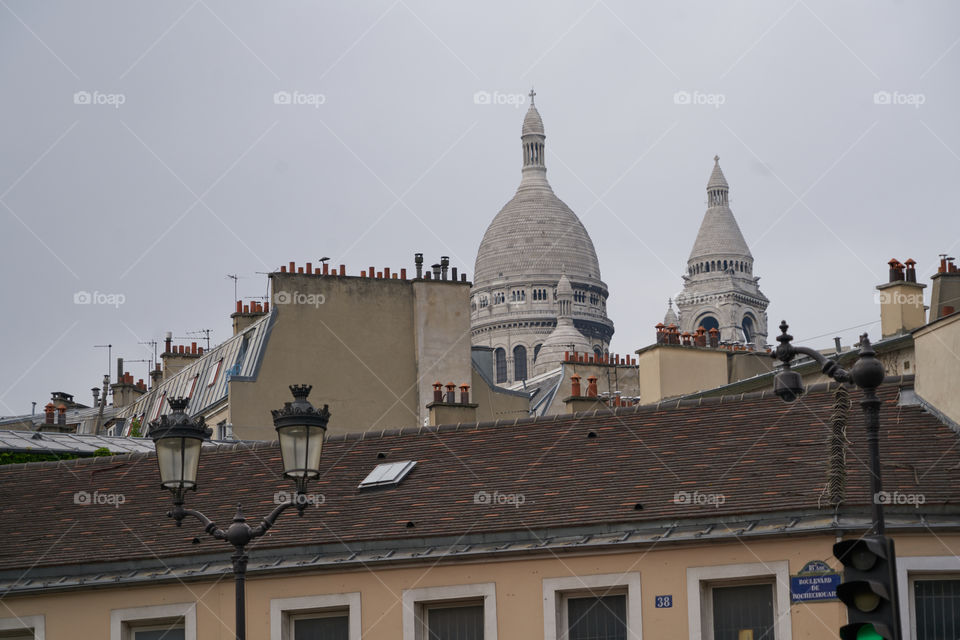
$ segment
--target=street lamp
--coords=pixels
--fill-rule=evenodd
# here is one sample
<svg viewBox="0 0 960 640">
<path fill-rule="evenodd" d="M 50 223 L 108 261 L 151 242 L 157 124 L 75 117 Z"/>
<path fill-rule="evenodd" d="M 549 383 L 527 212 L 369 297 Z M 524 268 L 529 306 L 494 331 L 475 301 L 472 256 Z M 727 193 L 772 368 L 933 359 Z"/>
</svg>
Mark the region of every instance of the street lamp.
<svg viewBox="0 0 960 640">
<path fill-rule="evenodd" d="M 860 336 L 859 358 L 849 372 L 816 350 L 792 345 L 787 323 L 783 320 L 780 325 L 781 335 L 776 338 L 780 344 L 771 356 L 783 362 L 783 368 L 774 378 L 774 392 L 786 402 L 794 402 L 805 392 L 801 375 L 790 368 L 791 360 L 798 355 L 806 355 L 819 363 L 824 374 L 841 383 L 852 383 L 862 390 L 861 406 L 866 424 L 870 463 L 870 490 L 873 503 L 872 535 L 866 535 L 856 540 L 846 540 L 836 543 L 833 548 L 834 555 L 844 566 L 844 582 L 837 587 L 837 597 L 848 606 L 848 623 L 840 629 L 841 640 L 899 640 L 901 631 L 896 573 L 894 541 L 885 536 L 879 444 L 879 411 L 881 403 L 876 391 L 885 378 L 885 371 L 865 333 Z"/>
<path fill-rule="evenodd" d="M 301 517 L 308 503 L 305 493 L 308 481 L 319 477 L 319 466 L 323 441 L 330 415 L 327 404 L 318 411 L 307 399 L 312 387 L 308 385 L 292 385 L 290 389 L 295 401 L 286 403 L 282 409 L 272 411 L 274 424 L 279 438 L 285 477 L 295 480 L 296 493 L 293 498 L 280 504 L 254 528 L 247 524 L 240 503 L 232 523 L 225 532 L 200 512 L 183 507 L 186 492 L 197 488 L 197 475 L 202 444 L 211 434 L 200 416 L 195 422 L 185 413 L 189 398 L 170 398 L 169 402 L 172 412 L 151 423 L 150 434 L 155 443 L 162 488 L 172 492 L 174 508 L 166 514 L 180 527 L 185 516 L 193 516 L 203 524 L 205 532 L 216 539 L 225 540 L 235 548 L 231 557 L 236 587 L 236 622 L 235 633 L 237 640 L 245 640 L 245 579 L 248 557 L 245 546 L 269 530 L 282 512 L 291 506 L 296 506 Z"/>
<path fill-rule="evenodd" d="M 853 383 L 863 391 L 863 397 L 860 403 L 866 423 L 871 473 L 871 492 L 873 499 L 873 527 L 875 535 L 884 535 L 884 516 L 879 496 L 882 490 L 881 473 L 879 458 L 879 410 L 881 402 L 875 392 L 885 377 L 884 365 L 878 360 L 866 333 L 860 336 L 859 358 L 849 372 L 816 350 L 791 344 L 793 337 L 787 333 L 789 326 L 783 320 L 780 325 L 781 335 L 776 338 L 780 344 L 771 356 L 783 362 L 784 367 L 774 378 L 774 391 L 784 402 L 794 402 L 804 393 L 804 386 L 800 374 L 790 369 L 790 362 L 797 355 L 809 356 L 821 365 L 822 373 L 841 383 Z"/>
</svg>

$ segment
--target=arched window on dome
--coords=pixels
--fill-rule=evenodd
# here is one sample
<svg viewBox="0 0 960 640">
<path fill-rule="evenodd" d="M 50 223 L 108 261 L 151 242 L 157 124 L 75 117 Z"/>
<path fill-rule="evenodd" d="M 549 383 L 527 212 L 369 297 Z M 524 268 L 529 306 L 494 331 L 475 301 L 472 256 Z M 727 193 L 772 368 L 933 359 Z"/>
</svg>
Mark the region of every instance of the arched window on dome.
<svg viewBox="0 0 960 640">
<path fill-rule="evenodd" d="M 593 351 L 594 351 L 594 355 L 596 360 L 599 361 L 601 360 L 603 355 L 603 351 L 601 347 L 599 346 L 594 346 Z"/>
<path fill-rule="evenodd" d="M 741 326 L 746 344 L 753 344 L 755 337 L 755 325 L 754 320 L 751 315 L 747 314 L 743 318 Z"/>
<path fill-rule="evenodd" d="M 541 344 L 537 344 L 534 348 L 533 361 L 536 362 L 539 353 L 542 347 L 542 342 Z"/>
<path fill-rule="evenodd" d="M 507 370 L 506 353 L 503 348 L 497 348 L 494 353 L 496 382 L 498 384 L 507 382 Z"/>
<path fill-rule="evenodd" d="M 514 381 L 525 380 L 527 377 L 527 351 L 525 347 L 520 344 L 513 349 L 514 365 Z"/>
<path fill-rule="evenodd" d="M 707 332 L 711 329 L 719 329 L 719 323 L 716 318 L 711 315 L 706 315 L 701 318 L 697 324 L 698 327 L 702 326 Z"/>
</svg>

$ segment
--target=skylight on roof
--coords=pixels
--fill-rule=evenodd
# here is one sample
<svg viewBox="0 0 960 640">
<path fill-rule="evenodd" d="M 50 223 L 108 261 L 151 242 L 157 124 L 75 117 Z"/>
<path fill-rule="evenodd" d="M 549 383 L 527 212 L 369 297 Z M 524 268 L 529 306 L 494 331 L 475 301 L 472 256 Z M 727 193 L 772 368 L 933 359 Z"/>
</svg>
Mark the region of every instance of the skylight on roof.
<svg viewBox="0 0 960 640">
<path fill-rule="evenodd" d="M 405 478 L 416 464 L 416 461 L 400 461 L 377 465 L 360 484 L 358 488 L 365 488 L 378 486 L 395 485 Z"/>
</svg>

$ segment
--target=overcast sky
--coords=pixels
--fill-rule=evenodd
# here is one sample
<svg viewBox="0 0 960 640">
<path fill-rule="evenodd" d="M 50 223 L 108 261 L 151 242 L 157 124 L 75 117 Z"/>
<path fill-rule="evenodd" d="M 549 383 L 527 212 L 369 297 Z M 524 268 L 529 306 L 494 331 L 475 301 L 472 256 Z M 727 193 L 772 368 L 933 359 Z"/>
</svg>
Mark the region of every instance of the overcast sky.
<svg viewBox="0 0 960 640">
<path fill-rule="evenodd" d="M 953 0 L 690 2 L 426 2 L 422 0 L 241 2 L 234 0 L 111 2 L 0 0 L 0 260 L 4 309 L 0 415 L 26 413 L 60 389 L 86 402 L 108 368 L 106 344 L 129 361 L 152 358 L 152 348 L 138 343 L 210 329 L 214 343 L 229 337 L 235 273 L 242 298 L 266 294 L 265 273 L 293 259 L 301 263 L 327 255 L 354 275 L 369 265 L 412 268 L 414 252 L 424 252 L 429 263 L 446 254 L 472 278 L 476 251 L 486 226 L 514 192 L 520 177 L 520 126 L 531 85 L 546 127 L 548 176 L 556 193 L 580 216 L 596 245 L 616 332 L 611 350 L 624 354 L 649 344 L 680 279 L 705 208 L 705 185 L 717 153 L 731 188 L 732 207 L 754 256 L 761 289 L 770 299 L 770 333 L 786 317 L 794 335 L 814 346 L 827 346 L 837 334 L 849 345 L 862 330 L 880 337 L 874 286 L 885 281 L 888 259 L 917 259 L 920 279 L 927 284 L 940 252 L 959 252 L 958 177 L 960 170 L 960 5 Z M 128 371 L 145 378 L 148 363 L 129 362 Z M 90 305 L 74 302 L 79 292 L 96 293 Z"/>
</svg>

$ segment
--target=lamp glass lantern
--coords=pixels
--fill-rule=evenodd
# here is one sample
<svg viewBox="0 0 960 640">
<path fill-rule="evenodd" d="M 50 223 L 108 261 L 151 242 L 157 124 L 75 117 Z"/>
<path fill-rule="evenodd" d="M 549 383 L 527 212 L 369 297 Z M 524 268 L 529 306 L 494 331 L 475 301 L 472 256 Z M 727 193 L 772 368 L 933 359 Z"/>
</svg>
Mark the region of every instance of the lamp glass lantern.
<svg viewBox="0 0 960 640">
<path fill-rule="evenodd" d="M 327 404 L 318 410 L 306 399 L 313 387 L 309 385 L 291 385 L 290 390 L 294 397 L 294 401 L 285 403 L 283 408 L 272 412 L 274 423 L 279 439 L 285 477 L 295 480 L 300 491 L 309 480 L 318 478 L 320 474 L 319 468 L 324 438 L 330 415 Z"/>
<path fill-rule="evenodd" d="M 210 431 L 204 427 L 202 418 L 195 422 L 185 412 L 189 398 L 169 398 L 169 404 L 173 413 L 162 416 L 151 424 L 150 434 L 155 444 L 162 487 L 180 496 L 187 490 L 196 490 L 200 454 L 203 441 L 209 437 Z"/>
</svg>

